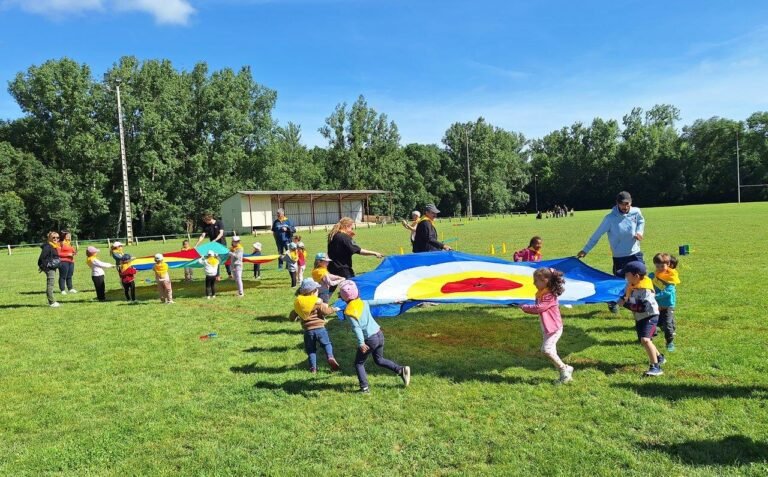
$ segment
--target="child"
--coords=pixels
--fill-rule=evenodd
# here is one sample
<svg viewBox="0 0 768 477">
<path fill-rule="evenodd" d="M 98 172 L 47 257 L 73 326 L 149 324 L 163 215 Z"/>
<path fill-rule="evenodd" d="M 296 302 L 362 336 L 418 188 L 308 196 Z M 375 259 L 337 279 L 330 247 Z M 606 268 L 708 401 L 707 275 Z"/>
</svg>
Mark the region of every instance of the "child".
<svg viewBox="0 0 768 477">
<path fill-rule="evenodd" d="M 625 265 L 621 271 L 624 275 L 628 285 L 625 296 L 618 301 L 618 306 L 624 306 L 633 312 L 638 339 L 647 353 L 650 363 L 649 370 L 645 372 L 645 376 L 659 376 L 663 374 L 661 366 L 666 361 L 663 354 L 659 353 L 652 340 L 659 319 L 659 308 L 655 298 L 652 281 L 646 276 L 647 271 L 644 263 L 640 261 L 632 261 Z"/>
<path fill-rule="evenodd" d="M 252 256 L 262 256 L 262 245 L 259 241 L 253 244 L 253 251 Z M 260 274 L 261 268 L 260 264 L 254 264 L 253 271 L 255 279 L 260 280 L 261 278 Z"/>
<path fill-rule="evenodd" d="M 230 267 L 238 288 L 238 297 L 244 297 L 242 276 L 243 266 L 243 255 L 244 253 L 242 245 L 240 243 L 240 237 L 236 235 L 232 237 L 232 244 L 230 248 Z"/>
<path fill-rule="evenodd" d="M 124 253 L 123 249 L 123 245 L 120 241 L 116 241 L 112 243 L 111 250 L 111 255 L 115 262 L 115 266 L 118 267 L 120 266 L 122 261 L 122 257 Z"/>
<path fill-rule="evenodd" d="M 296 243 L 291 242 L 288 247 L 288 249 L 283 256 L 283 261 L 285 264 L 291 278 L 291 287 L 293 288 L 297 286 L 298 262 L 298 258 L 297 247 Z"/>
<path fill-rule="evenodd" d="M 137 304 L 136 295 L 135 276 L 137 273 L 137 269 L 129 264 L 132 259 L 131 254 L 123 254 L 121 265 L 118 269 L 119 274 L 124 291 L 126 299 L 130 304 Z"/>
<path fill-rule="evenodd" d="M 536 270 L 533 275 L 534 283 L 537 290 L 535 304 L 520 305 L 520 309 L 524 312 L 530 314 L 539 314 L 543 338 L 541 350 L 559 370 L 560 374 L 559 382 L 564 383 L 572 382 L 573 367 L 565 364 L 558 355 L 556 345 L 563 332 L 563 324 L 559 308 L 558 298 L 564 291 L 565 282 L 562 272 L 551 268 L 544 267 Z"/>
<path fill-rule="evenodd" d="M 379 366 L 390 370 L 400 376 L 405 386 L 409 385 L 411 373 L 410 366 L 401 366 L 384 358 L 384 336 L 379 326 L 371 315 L 369 304 L 359 298 L 359 291 L 354 281 L 346 280 L 339 285 L 341 299 L 347 303 L 344 314 L 349 320 L 351 326 L 357 338 L 358 348 L 355 359 L 355 365 L 361 393 L 369 393 L 369 385 L 365 368 L 365 363 L 369 355 L 373 354 L 374 363 Z"/>
<path fill-rule="evenodd" d="M 171 304 L 174 303 L 172 296 L 172 286 L 168 270 L 168 266 L 164 261 L 163 255 L 158 253 L 154 256 L 155 264 L 153 268 L 161 303 Z"/>
<path fill-rule="evenodd" d="M 189 267 L 185 267 L 184 270 L 184 282 L 188 282 L 192 281 L 193 277 L 193 269 Z M 183 251 L 187 251 L 192 250 L 189 240 L 184 240 L 182 244 L 182 246 L 181 250 Z"/>
<path fill-rule="evenodd" d="M 320 285 L 318 292 L 320 299 L 325 303 L 329 302 L 331 294 L 330 289 L 338 285 L 346 279 L 344 278 L 330 273 L 327 268 L 328 263 L 332 261 L 325 253 L 320 252 L 316 254 L 314 268 L 312 271 L 312 279 Z"/>
<path fill-rule="evenodd" d="M 297 244 L 298 265 L 297 280 L 298 284 L 302 282 L 304 278 L 304 274 L 306 267 L 306 250 L 305 245 L 301 240 Z"/>
<path fill-rule="evenodd" d="M 216 298 L 216 291 L 215 289 L 220 261 L 214 250 L 209 250 L 206 257 L 201 258 L 197 261 L 204 266 L 205 280 L 205 290 L 207 299 Z"/>
<path fill-rule="evenodd" d="M 530 240 L 528 248 L 517 251 L 513 254 L 513 260 L 516 262 L 539 262 L 542 258 L 541 250 L 542 246 L 542 240 L 539 236 L 533 236 Z"/>
<path fill-rule="evenodd" d="M 325 316 L 334 314 L 336 310 L 324 303 L 318 296 L 320 285 L 308 277 L 302 281 L 300 286 L 296 293 L 296 298 L 294 302 L 294 309 L 290 314 L 289 318 L 294 321 L 300 321 L 303 329 L 305 351 L 308 356 L 310 372 L 315 375 L 317 371 L 317 360 L 316 343 L 318 342 L 324 347 L 329 365 L 333 371 L 339 370 L 339 363 L 334 359 L 332 344 L 325 326 Z"/>
<path fill-rule="evenodd" d="M 671 352 L 675 351 L 674 339 L 676 335 L 676 325 L 674 313 L 676 302 L 676 286 L 680 281 L 676 267 L 678 262 L 676 257 L 666 253 L 658 253 L 652 258 L 657 272 L 649 274 L 653 284 L 656 298 L 659 308 L 659 317 L 658 324 L 662 329 L 665 335 L 666 345 L 667 351 Z"/>
<path fill-rule="evenodd" d="M 97 296 L 98 301 L 102 302 L 106 302 L 105 287 L 105 268 L 115 268 L 112 264 L 103 262 L 97 259 L 97 255 L 100 250 L 93 246 L 89 246 L 86 250 L 87 264 L 91 270 L 91 274 Z"/>
</svg>

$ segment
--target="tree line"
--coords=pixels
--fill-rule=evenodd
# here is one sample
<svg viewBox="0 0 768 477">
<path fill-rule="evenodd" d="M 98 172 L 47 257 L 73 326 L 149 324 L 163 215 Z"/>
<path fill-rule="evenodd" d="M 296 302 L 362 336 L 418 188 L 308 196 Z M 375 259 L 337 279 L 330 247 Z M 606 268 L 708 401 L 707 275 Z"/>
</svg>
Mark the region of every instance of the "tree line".
<svg viewBox="0 0 768 477">
<path fill-rule="evenodd" d="M 0 242 L 37 241 L 49 229 L 68 229 L 82 238 L 118 236 L 124 225 L 115 85 L 120 84 L 135 233 L 142 236 L 191 230 L 203 212 L 218 210 L 222 201 L 238 190 L 309 189 L 381 189 L 393 191 L 394 215 L 401 216 L 432 201 L 447 215 L 467 213 L 467 155 L 469 160 L 474 215 L 534 209 L 534 202 L 543 210 L 562 203 L 578 209 L 605 208 L 619 189 L 631 190 L 637 202 L 645 206 L 734 201 L 736 197 L 736 143 L 739 139 L 742 184 L 768 183 L 768 112 L 756 112 L 744 121 L 720 118 L 700 119 L 677 130 L 680 112 L 672 105 L 657 105 L 646 112 L 636 107 L 619 122 L 597 118 L 590 124 L 575 123 L 535 140 L 490 124 L 483 119 L 453 123 L 445 132 L 440 144 L 402 144 L 397 125 L 370 106 L 362 95 L 353 104 L 341 103 L 330 113 L 320 131 L 328 146 L 310 148 L 302 143 L 301 128 L 294 123 L 278 124 L 272 115 L 278 93 L 256 81 L 248 67 L 210 71 L 206 63 L 198 63 L 191 71 L 177 70 L 170 61 L 123 57 L 97 81 L 87 65 L 64 58 L 32 66 L 9 82 L 8 89 L 24 114 L 18 119 L 0 121 Z M 768 188 L 744 188 L 743 200 L 767 200 Z M 372 213 L 388 213 L 387 199 L 372 199 Z"/>
</svg>

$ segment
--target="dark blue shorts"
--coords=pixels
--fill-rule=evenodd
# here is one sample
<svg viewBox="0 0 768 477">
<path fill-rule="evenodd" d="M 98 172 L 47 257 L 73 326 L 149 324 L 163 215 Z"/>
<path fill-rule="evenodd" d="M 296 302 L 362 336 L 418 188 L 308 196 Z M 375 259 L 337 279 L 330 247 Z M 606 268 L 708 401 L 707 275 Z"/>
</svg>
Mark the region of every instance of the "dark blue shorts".
<svg viewBox="0 0 768 477">
<path fill-rule="evenodd" d="M 657 315 L 653 315 L 646 318 L 640 320 L 636 320 L 635 324 L 638 340 L 645 338 L 652 338 L 656 330 L 658 322 L 659 316 Z"/>
</svg>

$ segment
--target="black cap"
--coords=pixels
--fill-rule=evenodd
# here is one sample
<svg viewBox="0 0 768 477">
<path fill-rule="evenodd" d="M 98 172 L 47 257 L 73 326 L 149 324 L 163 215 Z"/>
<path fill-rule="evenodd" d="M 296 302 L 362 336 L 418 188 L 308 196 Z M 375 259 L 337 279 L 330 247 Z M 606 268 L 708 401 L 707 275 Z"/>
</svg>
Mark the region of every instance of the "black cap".
<svg viewBox="0 0 768 477">
<path fill-rule="evenodd" d="M 647 271 L 645 264 L 641 261 L 631 261 L 624 266 L 619 272 L 622 276 L 627 273 L 631 273 L 641 275 L 646 275 Z"/>
<path fill-rule="evenodd" d="M 427 212 L 431 212 L 439 215 L 440 211 L 435 205 L 430 203 L 425 206 L 425 211 Z"/>
<path fill-rule="evenodd" d="M 617 194 L 616 198 L 616 202 L 618 203 L 627 202 L 631 202 L 632 200 L 630 193 L 626 191 L 622 191 Z"/>
</svg>

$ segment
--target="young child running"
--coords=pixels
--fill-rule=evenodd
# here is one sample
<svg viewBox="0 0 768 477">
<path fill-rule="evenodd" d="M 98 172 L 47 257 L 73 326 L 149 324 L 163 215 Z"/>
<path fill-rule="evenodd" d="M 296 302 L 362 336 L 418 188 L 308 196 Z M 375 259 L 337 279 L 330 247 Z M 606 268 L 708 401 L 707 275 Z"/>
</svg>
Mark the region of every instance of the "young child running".
<svg viewBox="0 0 768 477">
<path fill-rule="evenodd" d="M 564 291 L 565 282 L 562 272 L 551 268 L 543 267 L 536 270 L 533 275 L 534 283 L 537 290 L 535 304 L 520 305 L 520 309 L 524 312 L 530 314 L 539 314 L 543 338 L 541 350 L 559 370 L 560 374 L 559 382 L 566 383 L 572 381 L 573 367 L 565 364 L 558 355 L 556 345 L 563 332 L 563 324 L 559 308 L 558 298 Z"/>
<path fill-rule="evenodd" d="M 118 267 L 120 266 L 122 261 L 122 257 L 124 253 L 123 245 L 120 241 L 116 241 L 112 243 L 110 251 L 112 257 L 115 261 L 115 266 Z"/>
<path fill-rule="evenodd" d="M 319 284 L 310 278 L 302 280 L 300 287 L 296 293 L 296 298 L 294 302 L 294 308 L 289 317 L 292 321 L 301 321 L 302 328 L 304 333 L 304 345 L 309 361 L 309 369 L 312 374 L 317 374 L 317 343 L 323 346 L 331 369 L 335 371 L 339 369 L 339 363 L 334 359 L 332 344 L 325 326 L 325 316 L 334 314 L 336 310 L 323 302 L 318 296 Z"/>
<path fill-rule="evenodd" d="M 291 287 L 293 288 L 297 286 L 298 264 L 298 258 L 297 247 L 296 243 L 291 242 L 288 247 L 288 249 L 283 256 L 283 261 L 285 264 L 291 278 Z"/>
<path fill-rule="evenodd" d="M 345 280 L 345 278 L 332 274 L 327 270 L 328 263 L 332 261 L 324 252 L 316 253 L 314 267 L 312 271 L 312 279 L 320 285 L 319 292 L 318 291 L 320 299 L 325 303 L 329 303 L 331 294 L 330 289 L 338 285 Z"/>
<path fill-rule="evenodd" d="M 680 284 L 679 276 L 676 269 L 678 261 L 676 257 L 666 253 L 658 253 L 653 257 L 653 261 L 656 271 L 649 274 L 649 278 L 651 278 L 654 288 L 656 300 L 659 306 L 659 316 L 658 325 L 664 332 L 666 343 L 666 350 L 669 352 L 675 352 L 675 346 L 674 341 L 676 334 L 676 323 L 674 314 L 676 303 L 676 285 Z"/>
<path fill-rule="evenodd" d="M 242 274 L 243 270 L 243 259 L 244 251 L 240 241 L 240 237 L 236 235 L 232 237 L 232 243 L 230 247 L 230 268 L 237 285 L 238 293 L 238 297 L 243 297 L 244 295 Z"/>
<path fill-rule="evenodd" d="M 86 261 L 91 271 L 92 280 L 96 291 L 98 301 L 103 302 L 107 302 L 105 291 L 105 268 L 114 268 L 114 265 L 100 261 L 97 257 L 98 251 L 100 250 L 93 246 L 88 246 L 86 250 Z"/>
<path fill-rule="evenodd" d="M 193 269 L 190 267 L 185 267 L 184 270 L 184 281 L 189 282 L 193 280 Z M 189 240 L 184 240 L 182 244 L 182 246 L 181 250 L 183 251 L 187 251 L 192 250 Z"/>
<path fill-rule="evenodd" d="M 171 304 L 174 303 L 172 293 L 172 286 L 169 273 L 169 268 L 167 264 L 164 260 L 164 256 L 158 253 L 154 256 L 155 264 L 153 267 L 158 290 L 161 303 Z"/>
<path fill-rule="evenodd" d="M 205 280 L 205 288 L 206 298 L 209 299 L 216 298 L 216 283 L 220 261 L 214 250 L 209 250 L 206 257 L 198 258 L 198 262 L 204 266 Z"/>
<path fill-rule="evenodd" d="M 297 282 L 300 283 L 304 280 L 304 273 L 306 269 L 306 250 L 305 245 L 301 240 L 297 244 L 297 253 L 298 259 L 297 264 L 298 268 L 297 273 Z"/>
<path fill-rule="evenodd" d="M 648 355 L 650 365 L 649 370 L 645 372 L 645 376 L 659 376 L 663 374 L 661 366 L 666 361 L 664 355 L 659 353 L 652 340 L 658 323 L 659 315 L 659 307 L 656 301 L 652 281 L 646 276 L 647 272 L 644 262 L 638 261 L 632 261 L 625 265 L 621 271 L 624 275 L 628 285 L 624 297 L 617 302 L 618 306 L 624 306 L 633 312 L 638 339 Z"/>
<path fill-rule="evenodd" d="M 262 256 L 262 245 L 259 241 L 253 244 L 253 251 L 252 256 Z M 261 269 L 261 264 L 254 264 L 253 270 L 254 278 L 260 281 L 261 277 L 260 275 Z"/>
<path fill-rule="evenodd" d="M 357 338 L 358 348 L 355 359 L 355 366 L 358 377 L 361 393 L 369 393 L 369 384 L 365 367 L 365 363 L 369 355 L 373 354 L 373 360 L 376 365 L 390 370 L 400 376 L 405 386 L 410 384 L 411 371 L 409 366 L 401 366 L 384 358 L 384 337 L 383 333 L 371 314 L 369 304 L 365 301 L 359 298 L 359 291 L 355 283 L 350 280 L 346 280 L 339 285 L 341 299 L 347 303 L 344 314 L 348 319 Z"/>
<path fill-rule="evenodd" d="M 542 240 L 540 236 L 535 236 L 530 239 L 528 247 L 515 252 L 512 259 L 516 262 L 539 262 L 542 258 L 541 247 L 542 249 Z"/>
<path fill-rule="evenodd" d="M 137 304 L 136 295 L 135 276 L 137 273 L 137 269 L 129 264 L 133 257 L 129 254 L 123 254 L 121 264 L 118 270 L 119 274 L 124 291 L 126 299 L 130 304 Z"/>
</svg>

